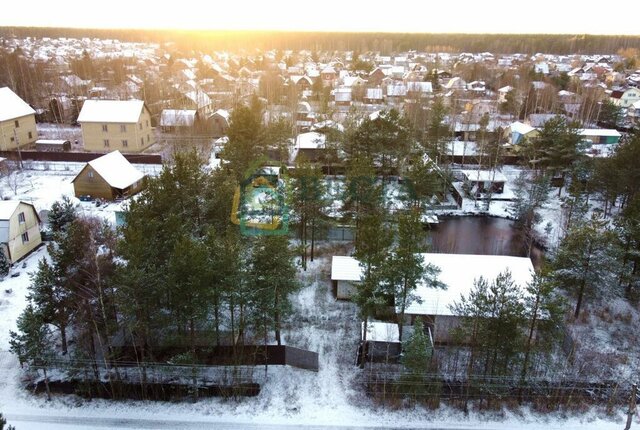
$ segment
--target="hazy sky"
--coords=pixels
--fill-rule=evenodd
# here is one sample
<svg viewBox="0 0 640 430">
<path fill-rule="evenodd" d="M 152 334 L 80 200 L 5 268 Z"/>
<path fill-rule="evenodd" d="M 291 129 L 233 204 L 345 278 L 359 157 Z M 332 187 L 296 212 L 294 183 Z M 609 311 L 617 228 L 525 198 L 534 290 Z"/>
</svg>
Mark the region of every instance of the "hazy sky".
<svg viewBox="0 0 640 430">
<path fill-rule="evenodd" d="M 132 28 L 293 30 L 326 31 L 421 32 L 514 33 L 640 34 L 640 0 L 621 0 L 605 2 L 564 0 L 460 0 L 456 1 L 438 0 L 370 0 L 366 1 L 342 0 L 159 0 L 110 0 L 104 1 L 68 0 L 7 1 L 0 16 L 0 26 L 34 26 L 100 28 Z"/>
</svg>

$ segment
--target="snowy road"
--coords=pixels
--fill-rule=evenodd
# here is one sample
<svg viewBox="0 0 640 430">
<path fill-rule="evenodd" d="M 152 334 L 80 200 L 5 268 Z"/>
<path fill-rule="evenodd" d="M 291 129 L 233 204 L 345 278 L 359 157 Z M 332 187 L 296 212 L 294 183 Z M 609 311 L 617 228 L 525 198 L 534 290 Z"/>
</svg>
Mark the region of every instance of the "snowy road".
<svg viewBox="0 0 640 430">
<path fill-rule="evenodd" d="M 45 415 L 17 415 L 7 414 L 6 419 L 18 429 L 23 430 L 40 429 L 45 428 L 49 430 L 81 428 L 86 430 L 125 429 L 201 429 L 232 430 L 244 429 L 249 430 L 272 430 L 304 428 L 306 430 L 389 430 L 393 427 L 359 427 L 282 425 L 270 425 L 239 423 L 220 423 L 213 421 L 194 421 L 160 420 L 130 418 L 112 418 L 76 417 Z M 432 428 L 423 426 L 414 428 Z"/>
</svg>

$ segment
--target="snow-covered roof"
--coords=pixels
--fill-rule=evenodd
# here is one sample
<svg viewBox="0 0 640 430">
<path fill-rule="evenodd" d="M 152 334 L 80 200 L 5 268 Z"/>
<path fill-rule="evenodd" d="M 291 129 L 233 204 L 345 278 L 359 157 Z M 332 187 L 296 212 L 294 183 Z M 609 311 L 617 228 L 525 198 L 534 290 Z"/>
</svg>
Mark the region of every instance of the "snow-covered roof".
<svg viewBox="0 0 640 430">
<path fill-rule="evenodd" d="M 390 84 L 388 85 L 387 86 L 387 96 L 406 96 L 407 92 L 407 87 L 403 84 Z"/>
<path fill-rule="evenodd" d="M 582 136 L 598 136 L 617 137 L 621 137 L 621 135 L 617 130 L 613 129 L 583 129 L 578 133 Z"/>
<path fill-rule="evenodd" d="M 343 78 L 343 85 L 349 87 L 353 86 L 354 85 L 358 85 L 364 83 L 364 80 L 358 76 L 347 76 Z"/>
<path fill-rule="evenodd" d="M 433 91 L 432 88 L 432 83 L 430 82 L 416 81 L 409 81 L 411 82 L 407 82 L 407 90 L 410 91 L 415 92 L 430 93 Z"/>
<path fill-rule="evenodd" d="M 160 125 L 165 127 L 188 126 L 193 126 L 195 121 L 196 110 L 182 110 L 166 109 L 162 111 L 160 121 Z"/>
<path fill-rule="evenodd" d="M 139 171 L 117 150 L 116 150 L 91 161 L 87 163 L 112 187 L 119 189 L 125 189 L 143 178 L 144 174 Z"/>
<path fill-rule="evenodd" d="M 335 102 L 340 102 L 351 101 L 352 97 L 352 93 L 351 88 L 337 88 L 334 91 Z"/>
<path fill-rule="evenodd" d="M 511 130 L 511 132 L 519 133 L 520 134 L 525 135 L 535 130 L 535 128 L 521 122 L 517 121 L 516 121 L 509 126 Z"/>
<path fill-rule="evenodd" d="M 140 100 L 86 100 L 79 115 L 78 120 L 79 123 L 88 122 L 117 123 L 137 123 L 143 110 L 144 102 Z"/>
<path fill-rule="evenodd" d="M 341 124 L 332 120 L 327 120 L 319 122 L 318 122 L 312 125 L 311 130 L 311 131 L 322 130 L 327 128 L 329 129 L 333 129 L 340 132 L 344 132 L 344 126 Z"/>
<path fill-rule="evenodd" d="M 347 256 L 332 256 L 331 275 L 331 279 L 341 281 L 360 281 L 361 277 L 362 269 L 359 263 L 355 258 Z"/>
<path fill-rule="evenodd" d="M 369 321 L 367 324 L 367 340 L 371 342 L 399 343 L 399 329 L 398 324 L 375 321 Z M 364 321 L 361 324 L 361 337 L 364 333 Z"/>
<path fill-rule="evenodd" d="M 498 171 L 486 170 L 460 170 L 461 173 L 470 181 L 495 182 L 507 182 L 506 176 L 502 173 Z"/>
<path fill-rule="evenodd" d="M 492 282 L 499 274 L 509 270 L 514 282 L 524 290 L 533 277 L 534 269 L 531 259 L 524 257 L 489 255 L 455 254 L 433 253 L 424 253 L 423 256 L 425 264 L 430 264 L 439 267 L 438 280 L 446 285 L 446 290 L 429 288 L 423 284 L 418 285 L 414 293 L 423 303 L 412 302 L 405 310 L 406 314 L 421 315 L 442 315 L 455 316 L 450 306 L 459 301 L 462 296 L 467 296 L 472 289 L 475 281 L 481 277 Z M 362 269 L 356 258 L 345 256 L 333 256 L 331 280 L 358 282 L 361 278 Z"/>
<path fill-rule="evenodd" d="M 366 96 L 365 97 L 369 99 L 373 99 L 382 100 L 383 98 L 383 92 L 382 88 L 367 88 Z"/>
<path fill-rule="evenodd" d="M 0 220 L 10 220 L 12 215 L 13 215 L 21 201 L 17 200 L 2 200 L 0 203 Z"/>
<path fill-rule="evenodd" d="M 317 132 L 308 132 L 299 134 L 296 138 L 296 148 L 301 149 L 324 149 L 325 145 L 325 135 Z"/>
<path fill-rule="evenodd" d="M 423 255 L 425 263 L 431 264 L 440 268 L 438 279 L 448 286 L 446 290 L 429 288 L 422 284 L 417 287 L 415 294 L 422 299 L 422 303 L 415 302 L 409 305 L 406 310 L 406 314 L 437 315 L 443 315 L 456 316 L 450 307 L 455 302 L 459 302 L 462 296 L 468 296 L 474 285 L 474 281 L 482 277 L 489 281 L 494 280 L 498 275 L 506 270 L 510 271 L 515 284 L 519 285 L 524 290 L 533 277 L 534 270 L 531 260 L 525 257 L 501 256 L 491 255 L 449 254 L 428 253 Z"/>
<path fill-rule="evenodd" d="M 211 115 L 218 115 L 225 119 L 227 121 L 229 121 L 230 117 L 230 115 L 229 111 L 222 109 L 218 109 Z"/>
<path fill-rule="evenodd" d="M 21 117 L 33 114 L 35 114 L 35 110 L 33 109 L 8 87 L 2 87 L 0 90 L 0 121 L 4 121 Z"/>
</svg>

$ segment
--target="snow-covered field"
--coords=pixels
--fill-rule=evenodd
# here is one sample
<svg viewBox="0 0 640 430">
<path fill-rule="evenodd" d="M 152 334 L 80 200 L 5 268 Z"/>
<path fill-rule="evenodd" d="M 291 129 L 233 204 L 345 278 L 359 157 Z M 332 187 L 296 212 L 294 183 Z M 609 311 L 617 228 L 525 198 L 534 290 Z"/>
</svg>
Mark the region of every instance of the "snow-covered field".
<svg viewBox="0 0 640 430">
<path fill-rule="evenodd" d="M 345 302 L 338 302 L 331 296 L 329 276 L 331 253 L 344 254 L 344 250 L 325 249 L 301 276 L 305 286 L 294 298 L 294 313 L 284 334 L 284 341 L 290 345 L 317 351 L 319 355 L 320 369 L 318 373 L 287 367 L 270 366 L 259 396 L 234 401 L 215 398 L 202 399 L 194 403 L 131 401 L 82 400 L 74 396 L 56 396 L 50 403 L 42 396 L 35 396 L 21 388 L 21 374 L 17 359 L 8 352 L 8 331 L 15 328 L 15 320 L 27 303 L 25 297 L 29 281 L 28 273 L 35 270 L 38 260 L 47 254 L 45 248 L 41 248 L 26 259 L 11 271 L 20 271 L 19 277 L 8 277 L 0 282 L 0 410 L 17 429 L 108 428 L 221 428 L 256 428 L 251 425 L 266 424 L 271 428 L 321 426 L 380 428 L 575 429 L 618 429 L 623 427 L 623 410 L 616 410 L 613 416 L 607 416 L 598 407 L 581 414 L 560 412 L 548 415 L 535 414 L 527 409 L 482 413 L 472 411 L 467 415 L 445 406 L 435 412 L 419 407 L 396 410 L 383 410 L 364 395 L 355 380 L 359 370 L 354 365 L 359 326 L 355 305 Z M 56 174 L 49 171 L 37 172 L 24 172 L 26 178 L 15 197 L 33 202 L 38 210 L 48 209 L 52 202 L 64 195 L 73 195 L 71 183 L 74 173 Z M 89 203 L 81 203 L 83 211 L 111 219 L 114 209 L 110 206 L 97 208 Z M 604 341 L 615 338 L 615 332 L 602 333 Z M 637 316 L 633 316 L 628 328 L 637 327 Z M 14 195 L 3 183 L 3 195 Z M 499 210 L 498 202 L 493 202 L 491 212 Z M 636 343 L 631 337 L 626 344 Z M 623 346 L 616 343 L 611 348 Z"/>
</svg>

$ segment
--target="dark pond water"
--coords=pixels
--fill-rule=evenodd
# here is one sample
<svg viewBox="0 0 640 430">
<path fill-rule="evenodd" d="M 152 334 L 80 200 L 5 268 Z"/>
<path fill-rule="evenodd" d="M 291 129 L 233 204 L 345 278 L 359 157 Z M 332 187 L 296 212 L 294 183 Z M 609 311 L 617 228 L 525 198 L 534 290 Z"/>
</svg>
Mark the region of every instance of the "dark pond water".
<svg viewBox="0 0 640 430">
<path fill-rule="evenodd" d="M 431 225 L 430 234 L 431 252 L 444 253 L 497 255 L 526 256 L 527 252 L 523 239 L 518 234 L 513 221 L 501 218 L 489 217 L 441 217 L 439 224 Z M 543 250 L 535 245 L 531 255 L 534 266 L 539 267 L 543 254 Z"/>
</svg>

